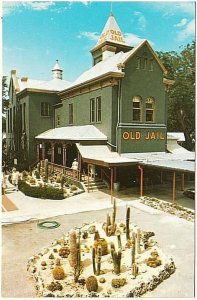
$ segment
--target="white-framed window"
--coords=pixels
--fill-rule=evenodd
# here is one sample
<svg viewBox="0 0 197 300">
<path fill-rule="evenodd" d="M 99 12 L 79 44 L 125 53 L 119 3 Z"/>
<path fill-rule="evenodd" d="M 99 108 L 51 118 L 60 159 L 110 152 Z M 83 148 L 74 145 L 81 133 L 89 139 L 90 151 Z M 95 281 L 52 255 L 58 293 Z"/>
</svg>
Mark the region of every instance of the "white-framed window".
<svg viewBox="0 0 197 300">
<path fill-rule="evenodd" d="M 154 113 L 155 101 L 153 97 L 148 97 L 146 100 L 146 122 L 153 122 L 154 120 Z"/>
<path fill-rule="evenodd" d="M 93 99 L 90 99 L 90 123 L 94 123 L 95 121 L 95 98 L 91 98 Z"/>
<path fill-rule="evenodd" d="M 132 103 L 133 105 L 133 121 L 135 121 L 140 122 L 141 120 L 141 112 L 142 98 L 139 96 L 134 96 Z"/>
<path fill-rule="evenodd" d="M 51 112 L 50 105 L 48 102 L 41 102 L 41 116 L 50 116 Z"/>
<path fill-rule="evenodd" d="M 97 123 L 101 122 L 101 119 L 102 115 L 101 117 L 102 113 L 101 102 L 101 97 L 100 96 L 96 98 L 96 121 Z"/>
<path fill-rule="evenodd" d="M 70 104 L 69 105 L 69 125 L 73 124 L 74 114 L 73 107 L 73 103 L 72 103 Z"/>
</svg>

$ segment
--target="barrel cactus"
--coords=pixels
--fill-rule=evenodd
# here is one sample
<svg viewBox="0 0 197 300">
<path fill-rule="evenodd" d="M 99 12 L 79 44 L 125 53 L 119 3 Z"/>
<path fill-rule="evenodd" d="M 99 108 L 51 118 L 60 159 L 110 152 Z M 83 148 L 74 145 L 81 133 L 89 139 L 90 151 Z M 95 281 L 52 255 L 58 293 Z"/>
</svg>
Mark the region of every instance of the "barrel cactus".
<svg viewBox="0 0 197 300">
<path fill-rule="evenodd" d="M 96 277 L 92 275 L 93 276 L 89 276 L 86 280 L 86 287 L 89 292 L 96 292 L 98 288 L 98 282 Z"/>
<path fill-rule="evenodd" d="M 64 269 L 60 266 L 56 266 L 53 271 L 53 275 L 54 279 L 59 280 L 61 280 L 65 278 L 65 274 Z"/>
</svg>

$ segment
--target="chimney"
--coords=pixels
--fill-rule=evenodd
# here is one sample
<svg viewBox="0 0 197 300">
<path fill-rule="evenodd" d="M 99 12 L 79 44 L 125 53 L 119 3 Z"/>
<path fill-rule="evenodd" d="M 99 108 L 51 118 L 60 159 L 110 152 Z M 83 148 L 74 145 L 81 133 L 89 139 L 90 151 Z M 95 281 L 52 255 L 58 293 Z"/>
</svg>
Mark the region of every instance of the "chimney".
<svg viewBox="0 0 197 300">
<path fill-rule="evenodd" d="M 27 82 L 28 81 L 28 77 L 22 77 L 21 80 L 23 82 Z"/>
</svg>

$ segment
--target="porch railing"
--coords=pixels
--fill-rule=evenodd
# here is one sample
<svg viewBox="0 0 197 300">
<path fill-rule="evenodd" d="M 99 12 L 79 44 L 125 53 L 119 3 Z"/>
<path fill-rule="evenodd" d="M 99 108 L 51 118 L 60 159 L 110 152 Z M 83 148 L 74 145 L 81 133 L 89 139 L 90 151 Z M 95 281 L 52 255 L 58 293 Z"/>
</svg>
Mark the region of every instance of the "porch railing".
<svg viewBox="0 0 197 300">
<path fill-rule="evenodd" d="M 49 162 L 48 165 L 49 171 L 54 172 L 60 172 L 64 174 L 66 176 L 70 178 L 74 178 L 73 179 L 81 181 L 81 172 L 77 170 L 73 170 L 73 169 L 68 167 L 56 164 Z"/>
</svg>

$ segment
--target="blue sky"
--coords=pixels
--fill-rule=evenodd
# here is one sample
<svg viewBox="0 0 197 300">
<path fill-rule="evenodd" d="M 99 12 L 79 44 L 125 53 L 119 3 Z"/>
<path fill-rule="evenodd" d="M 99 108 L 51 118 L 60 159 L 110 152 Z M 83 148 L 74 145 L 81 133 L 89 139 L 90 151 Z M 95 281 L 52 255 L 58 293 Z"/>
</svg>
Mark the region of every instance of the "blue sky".
<svg viewBox="0 0 197 300">
<path fill-rule="evenodd" d="M 143 39 L 148 39 L 154 50 L 163 51 L 180 51 L 181 47 L 195 39 L 195 2 L 188 1 L 186 2 L 179 1 L 175 2 L 170 1 L 166 2 L 130 1 L 125 2 L 115 1 L 110 2 L 86 1 L 77 2 L 73 1 L 36 1 L 32 2 L 28 1 L 3 1 L 3 19 L 2 24 L 3 46 L 3 75 L 10 76 L 10 69 L 16 69 L 18 77 L 27 76 L 32 79 L 51 80 L 51 71 L 56 59 L 59 59 L 60 64 L 64 71 L 63 76 L 65 80 L 73 81 L 84 71 L 90 67 L 92 63 L 91 55 L 89 51 L 94 47 L 100 35 L 109 16 L 111 7 L 117 22 L 126 39 L 127 43 L 134 46 Z"/>
</svg>

